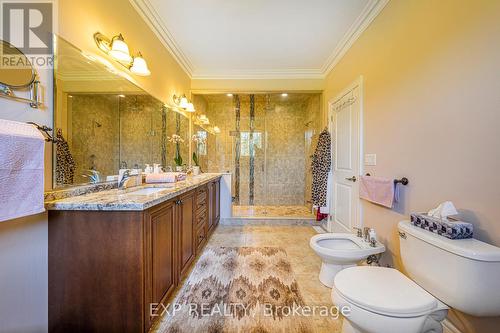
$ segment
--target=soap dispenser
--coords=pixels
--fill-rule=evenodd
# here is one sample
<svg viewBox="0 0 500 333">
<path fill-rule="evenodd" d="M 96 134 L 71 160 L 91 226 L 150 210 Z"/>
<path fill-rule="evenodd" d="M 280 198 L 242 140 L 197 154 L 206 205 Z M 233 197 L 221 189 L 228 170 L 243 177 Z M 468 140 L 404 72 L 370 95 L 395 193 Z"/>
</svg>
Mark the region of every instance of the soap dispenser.
<svg viewBox="0 0 500 333">
<path fill-rule="evenodd" d="M 153 172 L 154 174 L 158 174 L 162 173 L 162 169 L 160 164 L 156 164 L 155 162 Z"/>
</svg>

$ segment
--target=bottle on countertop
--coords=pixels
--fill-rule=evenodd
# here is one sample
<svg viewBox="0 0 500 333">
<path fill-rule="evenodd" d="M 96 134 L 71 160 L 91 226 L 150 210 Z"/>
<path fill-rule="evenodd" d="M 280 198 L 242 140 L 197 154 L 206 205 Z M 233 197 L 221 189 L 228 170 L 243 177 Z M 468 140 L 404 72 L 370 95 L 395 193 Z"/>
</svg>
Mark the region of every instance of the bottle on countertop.
<svg viewBox="0 0 500 333">
<path fill-rule="evenodd" d="M 162 168 L 160 164 L 156 164 L 155 162 L 153 170 L 154 175 L 155 174 L 163 173 L 162 172 Z"/>
</svg>

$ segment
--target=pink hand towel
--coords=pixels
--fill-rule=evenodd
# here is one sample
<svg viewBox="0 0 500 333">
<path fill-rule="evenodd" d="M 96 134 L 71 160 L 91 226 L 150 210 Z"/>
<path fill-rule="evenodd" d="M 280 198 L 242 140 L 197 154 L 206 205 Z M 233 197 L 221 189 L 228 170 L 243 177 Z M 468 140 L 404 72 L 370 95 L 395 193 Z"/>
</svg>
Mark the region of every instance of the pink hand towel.
<svg viewBox="0 0 500 333">
<path fill-rule="evenodd" d="M 146 183 L 174 183 L 178 180 L 175 173 L 168 172 L 170 173 L 152 174 L 147 174 L 146 177 Z"/>
<path fill-rule="evenodd" d="M 360 198 L 389 208 L 393 207 L 395 196 L 395 185 L 393 179 L 388 179 L 370 176 L 361 176 L 360 179 L 360 189 L 359 187 Z"/>
<path fill-rule="evenodd" d="M 45 141 L 43 135 L 32 125 L 24 123 L 0 119 L 0 222 L 13 219 L 44 212 L 44 153 Z"/>
<path fill-rule="evenodd" d="M 174 183 L 178 181 L 181 181 L 186 179 L 186 174 L 181 172 L 165 172 L 167 173 L 154 174 L 150 174 L 146 175 L 146 183 Z"/>
</svg>

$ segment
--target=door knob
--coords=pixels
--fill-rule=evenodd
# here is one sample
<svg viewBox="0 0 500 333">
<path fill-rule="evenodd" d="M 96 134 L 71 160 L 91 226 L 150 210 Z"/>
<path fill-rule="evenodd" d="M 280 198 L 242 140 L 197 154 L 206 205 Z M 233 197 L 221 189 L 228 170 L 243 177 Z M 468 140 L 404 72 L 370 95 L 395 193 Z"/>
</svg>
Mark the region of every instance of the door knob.
<svg viewBox="0 0 500 333">
<path fill-rule="evenodd" d="M 349 181 L 356 182 L 357 180 L 358 179 L 354 176 L 349 178 L 344 178 Z"/>
</svg>

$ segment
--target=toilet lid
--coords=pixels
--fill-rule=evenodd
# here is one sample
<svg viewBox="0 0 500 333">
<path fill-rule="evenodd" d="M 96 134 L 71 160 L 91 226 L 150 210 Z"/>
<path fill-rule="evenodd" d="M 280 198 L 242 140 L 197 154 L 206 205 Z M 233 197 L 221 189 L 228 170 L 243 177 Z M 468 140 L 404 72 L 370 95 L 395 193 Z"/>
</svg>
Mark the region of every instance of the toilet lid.
<svg viewBox="0 0 500 333">
<path fill-rule="evenodd" d="M 334 288 L 345 298 L 356 305 L 369 311 L 385 315 L 404 317 L 418 316 L 428 313 L 438 305 L 437 301 L 434 297 L 396 269 L 379 267 L 362 266 L 358 266 L 341 270 L 335 277 L 334 282 Z"/>
</svg>

